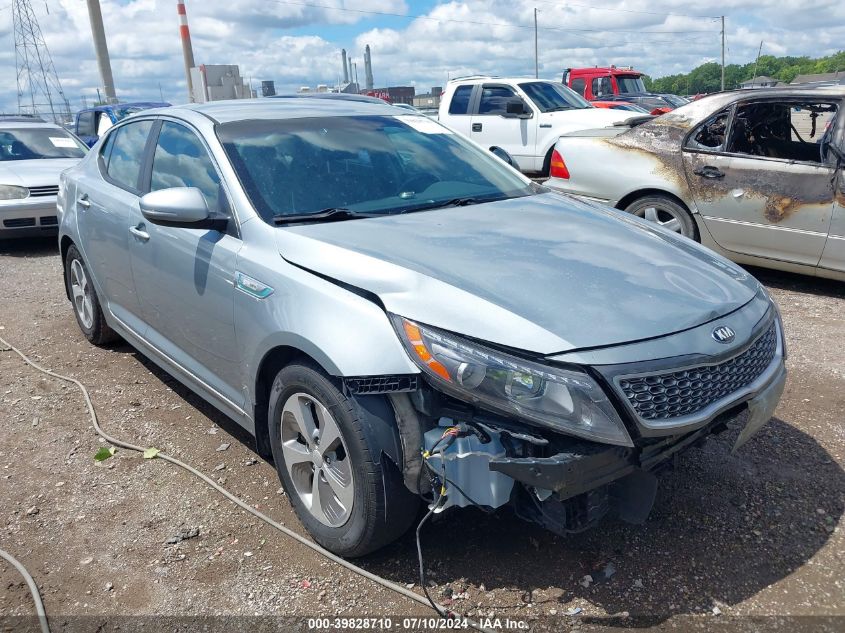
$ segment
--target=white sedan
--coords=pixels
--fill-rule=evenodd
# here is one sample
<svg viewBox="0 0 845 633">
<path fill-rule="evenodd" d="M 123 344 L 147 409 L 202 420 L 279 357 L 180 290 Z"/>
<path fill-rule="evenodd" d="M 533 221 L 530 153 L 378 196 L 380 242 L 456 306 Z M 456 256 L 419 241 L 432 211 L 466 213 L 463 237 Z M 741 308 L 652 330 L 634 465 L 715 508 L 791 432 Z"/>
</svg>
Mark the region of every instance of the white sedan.
<svg viewBox="0 0 845 633">
<path fill-rule="evenodd" d="M 737 262 L 845 280 L 845 124 L 843 110 L 845 86 L 809 89 L 783 88 L 751 90 L 717 94 L 688 104 L 660 117 L 629 120 L 626 125 L 566 134 L 558 140 L 552 158 L 548 186 L 607 204 L 659 224 L 706 245 Z"/>
</svg>

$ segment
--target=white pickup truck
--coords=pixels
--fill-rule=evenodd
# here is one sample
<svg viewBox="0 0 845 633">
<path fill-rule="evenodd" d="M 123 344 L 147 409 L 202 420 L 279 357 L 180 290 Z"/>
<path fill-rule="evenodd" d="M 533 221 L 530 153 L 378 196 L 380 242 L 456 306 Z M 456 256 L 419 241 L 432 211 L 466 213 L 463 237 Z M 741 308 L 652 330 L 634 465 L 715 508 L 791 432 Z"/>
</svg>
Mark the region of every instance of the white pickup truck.
<svg viewBox="0 0 845 633">
<path fill-rule="evenodd" d="M 455 131 L 469 138 L 486 149 L 498 147 L 509 153 L 523 172 L 547 176 L 555 143 L 561 135 L 575 131 L 607 127 L 625 118 L 625 114 L 615 110 L 596 108 L 572 90 L 557 82 L 527 78 L 507 78 L 487 76 L 472 76 L 449 81 L 441 99 L 438 120 Z"/>
</svg>

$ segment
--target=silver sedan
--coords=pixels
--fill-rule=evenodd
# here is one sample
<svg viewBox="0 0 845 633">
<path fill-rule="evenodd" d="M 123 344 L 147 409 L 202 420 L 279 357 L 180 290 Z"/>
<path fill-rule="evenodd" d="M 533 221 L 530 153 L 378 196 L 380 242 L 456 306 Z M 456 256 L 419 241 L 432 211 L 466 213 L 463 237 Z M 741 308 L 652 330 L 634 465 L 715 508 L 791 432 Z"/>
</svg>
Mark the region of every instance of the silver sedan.
<svg viewBox="0 0 845 633">
<path fill-rule="evenodd" d="M 762 287 L 742 269 L 695 243 L 633 217 L 551 192 L 435 121 L 385 104 L 329 99 L 294 98 L 211 103 L 141 113 L 113 127 L 62 183 L 60 239 L 67 291 L 80 329 L 93 344 L 104 344 L 119 335 L 254 435 L 259 453 L 273 460 L 296 513 L 317 542 L 344 556 L 363 555 L 399 537 L 416 518 L 421 498 L 435 511 L 477 505 L 489 510 L 511 504 L 521 516 L 561 533 L 583 531 L 612 510 L 628 521 L 643 522 L 653 504 L 659 466 L 748 411 L 738 447 L 769 420 L 785 382 L 783 331 L 777 309 Z"/>
</svg>

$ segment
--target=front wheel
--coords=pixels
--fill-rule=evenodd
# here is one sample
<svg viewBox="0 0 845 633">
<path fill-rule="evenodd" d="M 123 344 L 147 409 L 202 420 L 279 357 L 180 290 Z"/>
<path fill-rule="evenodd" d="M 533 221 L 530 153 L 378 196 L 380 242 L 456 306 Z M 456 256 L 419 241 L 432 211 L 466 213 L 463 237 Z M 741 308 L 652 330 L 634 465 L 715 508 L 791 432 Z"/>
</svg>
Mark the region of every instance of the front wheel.
<svg viewBox="0 0 845 633">
<path fill-rule="evenodd" d="M 383 455 L 377 439 L 366 431 L 375 427 L 377 420 L 367 419 L 374 414 L 358 403 L 353 396 L 344 396 L 320 369 L 309 364 L 291 364 L 279 372 L 272 386 L 268 413 L 271 446 L 278 474 L 299 519 L 318 543 L 338 555 L 354 557 L 370 553 L 401 536 L 416 517 L 420 500 L 401 484 L 401 479 L 391 479 L 385 469 L 394 467 Z"/>
<path fill-rule="evenodd" d="M 676 232 L 692 240 L 699 241 L 699 236 L 695 222 L 688 210 L 676 201 L 667 196 L 655 194 L 638 198 L 626 207 L 625 211 L 659 225 L 666 229 Z"/>
</svg>

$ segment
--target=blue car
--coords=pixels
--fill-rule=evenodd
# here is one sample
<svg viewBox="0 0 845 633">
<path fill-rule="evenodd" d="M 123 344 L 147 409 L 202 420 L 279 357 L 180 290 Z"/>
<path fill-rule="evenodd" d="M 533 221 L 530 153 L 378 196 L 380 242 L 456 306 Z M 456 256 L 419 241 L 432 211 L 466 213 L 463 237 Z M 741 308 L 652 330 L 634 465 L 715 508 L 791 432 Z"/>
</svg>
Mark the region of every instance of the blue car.
<svg viewBox="0 0 845 633">
<path fill-rule="evenodd" d="M 168 107 L 172 104 L 165 102 L 133 102 L 98 106 L 79 111 L 76 115 L 72 131 L 91 148 L 103 134 L 115 124 L 130 115 L 140 111 L 155 108 Z"/>
</svg>

